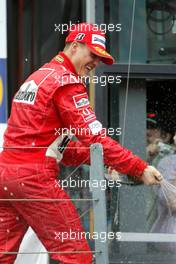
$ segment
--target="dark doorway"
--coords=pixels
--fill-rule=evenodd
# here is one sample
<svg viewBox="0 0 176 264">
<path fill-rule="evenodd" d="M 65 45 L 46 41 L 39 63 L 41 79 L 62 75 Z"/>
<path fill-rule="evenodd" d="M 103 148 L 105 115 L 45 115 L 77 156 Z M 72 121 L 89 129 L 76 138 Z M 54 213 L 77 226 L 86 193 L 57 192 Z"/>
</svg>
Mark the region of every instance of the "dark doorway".
<svg viewBox="0 0 176 264">
<path fill-rule="evenodd" d="M 161 127 L 165 130 L 169 132 L 173 132 L 176 131 L 176 81 L 174 80 L 151 80 L 153 81 L 148 81 L 146 82 L 147 86 L 147 112 L 156 114 L 157 121 Z"/>
</svg>

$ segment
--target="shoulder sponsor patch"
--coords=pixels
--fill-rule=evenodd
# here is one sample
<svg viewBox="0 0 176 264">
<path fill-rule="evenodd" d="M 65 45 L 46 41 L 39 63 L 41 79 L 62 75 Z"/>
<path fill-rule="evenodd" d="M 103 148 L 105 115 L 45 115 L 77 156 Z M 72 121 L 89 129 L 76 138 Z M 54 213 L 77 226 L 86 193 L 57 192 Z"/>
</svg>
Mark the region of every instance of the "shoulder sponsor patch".
<svg viewBox="0 0 176 264">
<path fill-rule="evenodd" d="M 88 125 L 93 135 L 94 134 L 95 135 L 99 133 L 102 129 L 102 124 L 97 120 L 94 121 Z"/>
<path fill-rule="evenodd" d="M 61 63 L 65 60 L 64 59 L 62 56 L 58 55 L 54 58 L 54 59 L 60 63 Z"/>
<path fill-rule="evenodd" d="M 84 107 L 89 105 L 89 101 L 87 97 L 87 93 L 82 93 L 84 94 L 78 94 L 80 95 L 73 96 L 74 103 L 77 109 L 78 108 Z"/>
<path fill-rule="evenodd" d="M 32 80 L 30 81 L 28 81 L 23 84 L 18 91 L 15 96 L 13 100 L 15 102 L 28 104 L 32 104 L 32 106 L 35 102 L 36 96 L 38 91 L 38 87 L 36 83 Z"/>
</svg>

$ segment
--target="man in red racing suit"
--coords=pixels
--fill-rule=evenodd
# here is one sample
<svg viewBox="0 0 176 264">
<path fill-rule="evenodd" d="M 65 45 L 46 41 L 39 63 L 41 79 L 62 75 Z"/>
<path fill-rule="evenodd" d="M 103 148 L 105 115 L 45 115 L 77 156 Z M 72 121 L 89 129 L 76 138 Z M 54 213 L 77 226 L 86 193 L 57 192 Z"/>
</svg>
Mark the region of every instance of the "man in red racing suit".
<svg viewBox="0 0 176 264">
<path fill-rule="evenodd" d="M 92 264 L 92 254 L 85 238 L 78 236 L 73 240 L 68 235 L 70 231 L 78 233 L 83 231 L 78 214 L 68 196 L 56 180 L 59 169 L 58 162 L 68 165 L 78 166 L 83 163 L 89 164 L 90 153 L 89 149 L 90 145 L 97 142 L 102 144 L 104 153 L 104 163 L 113 169 L 139 178 L 147 184 L 158 184 L 161 176 L 157 170 L 147 164 L 108 136 L 104 136 L 101 123 L 99 122 L 90 106 L 85 85 L 79 77 L 87 75 L 89 71 L 96 67 L 100 60 L 107 64 L 113 64 L 113 58 L 105 51 L 105 34 L 99 30 L 94 31 L 93 25 L 79 23 L 75 29 L 70 31 L 66 39 L 66 45 L 64 50 L 37 71 L 30 75 L 14 96 L 12 104 L 12 110 L 4 137 L 3 151 L 0 157 L 0 197 L 9 201 L 0 201 L 0 263 L 7 264 L 12 264 L 16 258 L 16 254 L 3 254 L 3 252 L 18 252 L 20 243 L 28 227 L 31 226 L 47 250 L 52 253 L 51 257 L 63 264 Z M 78 141 L 72 141 L 69 132 L 72 128 Z M 61 199 L 62 200 L 42 201 L 42 199 Z M 36 201 L 27 201 L 27 199 L 40 199 Z M 83 252 L 77 255 L 75 251 Z M 67 146 L 63 152 L 63 146 Z M 14 199 L 22 199 L 21 202 Z"/>
</svg>

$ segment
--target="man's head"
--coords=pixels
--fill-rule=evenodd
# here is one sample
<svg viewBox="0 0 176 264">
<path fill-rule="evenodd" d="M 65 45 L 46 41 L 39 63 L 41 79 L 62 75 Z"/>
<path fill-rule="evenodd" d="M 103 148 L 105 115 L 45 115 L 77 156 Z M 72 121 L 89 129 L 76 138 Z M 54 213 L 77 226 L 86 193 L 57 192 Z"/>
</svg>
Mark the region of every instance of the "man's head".
<svg viewBox="0 0 176 264">
<path fill-rule="evenodd" d="M 171 144 L 173 143 L 174 129 L 171 122 L 169 122 L 168 123 L 168 118 L 165 123 L 165 118 L 164 120 L 163 116 L 159 116 L 158 114 L 154 113 L 148 113 L 147 116 L 147 143 L 149 144 L 154 143 L 158 140 L 166 144 Z"/>
<path fill-rule="evenodd" d="M 74 65 L 79 76 L 86 76 L 89 72 L 91 70 L 97 66 L 99 62 L 100 61 L 104 62 L 103 63 L 111 65 L 114 61 L 113 57 L 108 53 L 106 52 L 105 41 L 105 34 L 96 27 L 90 24 L 84 23 L 79 24 L 75 25 L 69 29 L 69 33 L 66 39 L 66 45 L 64 49 L 64 53 L 68 56 Z"/>
<path fill-rule="evenodd" d="M 157 115 L 154 113 L 148 113 L 147 116 L 147 144 L 151 144 L 155 142 L 156 140 L 160 138 L 161 134 L 160 126 L 158 124 Z"/>
<path fill-rule="evenodd" d="M 84 44 L 76 42 L 73 42 L 68 45 L 69 44 L 67 44 L 64 50 L 65 53 L 70 59 L 74 65 L 77 72 L 79 76 L 87 76 L 89 72 L 97 66 L 101 58 L 91 52 L 89 48 Z"/>
</svg>

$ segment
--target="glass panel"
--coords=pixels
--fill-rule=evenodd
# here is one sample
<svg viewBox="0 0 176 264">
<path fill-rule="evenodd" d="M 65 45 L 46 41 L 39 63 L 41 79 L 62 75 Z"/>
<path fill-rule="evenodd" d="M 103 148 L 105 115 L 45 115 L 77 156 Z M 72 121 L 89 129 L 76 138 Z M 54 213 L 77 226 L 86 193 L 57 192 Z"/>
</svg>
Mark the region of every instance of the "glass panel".
<svg viewBox="0 0 176 264">
<path fill-rule="evenodd" d="M 110 255 L 110 263 L 149 263 L 153 264 L 157 263 L 170 264 L 175 263 L 176 259 L 176 229 L 176 201 L 176 188 L 170 188 L 165 189 L 165 195 L 160 187 L 147 187 L 143 185 L 128 185 L 124 184 L 119 188 L 115 188 L 108 193 L 109 203 L 111 207 L 110 216 L 108 220 L 110 230 L 114 232 L 122 232 L 122 237 L 119 241 L 116 239 L 109 241 Z M 176 99 L 175 82 L 171 80 L 136 80 L 130 80 L 127 113 L 127 117 L 133 120 L 135 114 L 136 122 L 133 122 L 134 126 L 127 124 L 127 131 L 129 126 L 131 129 L 127 133 L 127 138 L 132 137 L 126 141 L 127 147 L 131 149 L 137 154 L 139 145 L 145 146 L 145 137 L 151 142 L 152 136 L 148 133 L 151 128 L 155 130 L 159 129 L 158 133 L 155 132 L 153 136 L 160 139 L 161 144 L 160 149 L 156 151 L 153 161 L 149 160 L 151 164 L 157 166 L 167 180 L 171 183 L 175 184 L 176 166 L 176 159 L 175 148 L 173 139 L 176 129 L 175 122 L 176 114 L 175 103 Z M 124 110 L 123 111 L 125 89 L 126 84 L 124 79 L 119 86 L 109 86 L 109 107 L 110 111 L 109 120 L 109 126 L 113 127 L 120 126 Z M 143 131 L 143 121 L 147 123 L 147 131 L 146 135 L 140 136 Z M 145 105 L 149 115 L 147 119 L 144 111 Z M 137 137 L 132 127 L 138 127 Z M 159 125 L 155 126 L 156 119 Z M 168 197 L 168 201 L 164 198 Z"/>
<path fill-rule="evenodd" d="M 175 82 L 171 80 L 159 80 L 161 81 L 152 80 L 147 82 L 147 107 L 148 111 L 147 126 L 147 158 L 151 165 L 156 166 L 161 172 L 167 181 L 175 185 L 175 169 L 174 165 L 176 160 L 174 136 L 176 131 L 175 120 L 175 103 L 176 97 L 175 86 Z M 175 233 L 175 209 L 174 205 L 176 196 L 175 187 L 170 187 L 165 189 L 155 188 L 151 194 L 150 199 L 148 202 L 148 209 L 147 220 L 148 227 L 151 232 L 166 233 L 170 234 Z M 174 243 L 160 245 L 158 244 L 154 246 L 155 251 L 161 250 L 165 252 L 170 252 L 175 254 L 175 243 Z"/>
<path fill-rule="evenodd" d="M 62 166 L 61 171 L 59 178 L 61 185 L 64 189 L 69 195 L 71 199 L 92 199 L 92 195 L 90 191 L 89 184 L 90 184 L 89 175 L 89 166 L 87 165 L 81 165 L 77 167 L 70 167 Z M 86 201 L 82 202 L 78 201 L 73 201 L 78 212 L 80 217 L 80 219 L 84 227 L 85 232 L 93 232 L 93 225 L 92 212 L 93 214 L 92 205 L 92 201 Z M 90 241 L 90 245 L 91 245 L 93 250 L 94 243 L 92 242 L 94 241 Z"/>
</svg>

